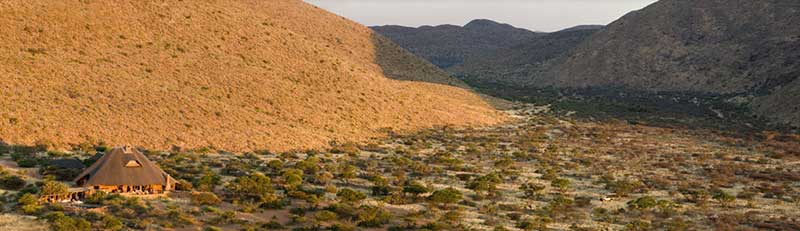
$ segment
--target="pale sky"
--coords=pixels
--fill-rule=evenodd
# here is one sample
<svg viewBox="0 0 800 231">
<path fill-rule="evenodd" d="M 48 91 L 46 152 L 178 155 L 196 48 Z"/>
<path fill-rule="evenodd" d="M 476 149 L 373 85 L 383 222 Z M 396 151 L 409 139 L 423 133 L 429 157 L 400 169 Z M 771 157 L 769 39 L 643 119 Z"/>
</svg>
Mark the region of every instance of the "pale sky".
<svg viewBox="0 0 800 231">
<path fill-rule="evenodd" d="M 450 24 L 462 26 L 473 19 L 488 19 L 535 31 L 551 32 L 577 25 L 596 24 L 607 24 L 619 18 L 629 12 L 643 8 L 657 0 L 305 0 L 305 1 L 368 26 L 383 25 L 395 25 L 412 26 Z"/>
</svg>

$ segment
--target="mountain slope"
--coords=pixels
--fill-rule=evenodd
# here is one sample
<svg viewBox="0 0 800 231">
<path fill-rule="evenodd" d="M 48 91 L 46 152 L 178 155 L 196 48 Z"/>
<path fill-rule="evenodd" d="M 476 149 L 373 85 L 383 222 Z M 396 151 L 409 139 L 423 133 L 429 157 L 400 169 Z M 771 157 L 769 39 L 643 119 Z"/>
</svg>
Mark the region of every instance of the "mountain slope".
<svg viewBox="0 0 800 231">
<path fill-rule="evenodd" d="M 486 54 L 500 48 L 506 47 L 531 38 L 538 36 L 538 33 L 485 19 L 471 21 L 463 27 L 451 25 L 429 26 L 414 28 L 399 26 L 382 26 L 370 27 L 375 31 L 391 39 L 400 46 L 442 68 L 447 68 L 461 63 L 467 58 Z"/>
<path fill-rule="evenodd" d="M 795 86 L 800 74 L 800 26 L 800 2 L 785 0 L 738 0 L 728 1 L 718 0 L 700 1 L 678 0 L 662 0 L 639 11 L 633 12 L 616 21 L 584 43 L 561 65 L 555 68 L 552 76 L 541 76 L 533 81 L 560 87 L 604 87 L 651 91 L 693 92 L 716 94 L 741 94 L 800 102 L 796 88 L 781 89 L 782 86 Z M 780 107 L 770 100 L 756 100 L 751 106 L 765 116 L 794 115 L 794 122 L 799 124 L 797 107 Z"/>
<path fill-rule="evenodd" d="M 390 60 L 391 77 L 414 76 L 415 80 L 450 81 L 442 72 L 386 43 L 375 43 L 376 36 L 367 28 L 297 0 L 206 2 L 202 1 L 29 1 L 13 0 L 0 3 L 0 52 L 6 54 L 0 60 L 0 140 L 14 144 L 46 143 L 60 147 L 86 142 L 104 142 L 110 144 L 131 144 L 163 149 L 175 145 L 189 148 L 207 146 L 233 151 L 261 149 L 282 150 L 324 147 L 331 141 L 358 141 L 379 135 L 378 129 L 387 128 L 403 131 L 441 125 L 483 125 L 501 122 L 505 118 L 469 90 L 438 84 L 388 79 L 379 59 Z"/>
<path fill-rule="evenodd" d="M 498 49 L 481 56 L 468 57 L 463 63 L 447 70 L 473 86 L 484 88 L 502 88 L 502 86 L 522 86 L 536 84 L 529 81 L 530 77 L 539 75 L 549 70 L 553 64 L 556 64 L 558 59 L 563 57 L 593 34 L 601 29 L 594 26 L 572 28 L 547 34 L 526 40 L 512 46 Z"/>
</svg>

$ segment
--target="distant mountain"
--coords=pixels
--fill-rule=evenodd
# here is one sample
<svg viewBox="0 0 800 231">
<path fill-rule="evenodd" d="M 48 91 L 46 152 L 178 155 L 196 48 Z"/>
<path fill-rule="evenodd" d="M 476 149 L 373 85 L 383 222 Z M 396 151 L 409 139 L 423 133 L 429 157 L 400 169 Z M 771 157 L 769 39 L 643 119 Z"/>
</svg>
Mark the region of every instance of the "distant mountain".
<svg viewBox="0 0 800 231">
<path fill-rule="evenodd" d="M 482 19 L 472 21 L 462 27 L 450 25 L 432 26 L 426 26 L 415 28 L 396 26 L 387 26 L 371 27 L 377 32 L 391 39 L 407 50 L 443 68 L 455 76 L 477 87 L 484 87 L 488 85 L 527 85 L 531 76 L 550 69 L 554 59 L 562 57 L 594 33 L 600 30 L 604 26 L 594 25 L 582 25 L 551 33 L 544 33 L 534 32 L 489 20 Z"/>
<path fill-rule="evenodd" d="M 562 32 L 574 31 L 583 30 L 597 30 L 601 29 L 605 27 L 604 25 L 578 25 L 580 26 L 575 26 L 570 28 L 564 29 L 559 32 Z"/>
<path fill-rule="evenodd" d="M 502 86 L 521 86 L 535 84 L 530 82 L 531 76 L 537 76 L 550 70 L 559 58 L 563 57 L 593 34 L 603 28 L 602 26 L 580 26 L 560 31 L 546 34 L 525 40 L 514 45 L 497 49 L 484 55 L 468 57 L 462 64 L 447 69 L 452 74 L 474 86 L 484 88 L 490 87 L 502 91 Z"/>
<path fill-rule="evenodd" d="M 562 63 L 553 66 L 551 74 L 531 75 L 530 82 L 541 85 L 574 88 L 614 88 L 638 91 L 665 92 L 680 92 L 737 96 L 737 102 L 747 104 L 758 114 L 778 121 L 800 123 L 800 39 L 800 3 L 793 0 L 662 0 L 641 10 L 632 12 L 614 22 L 579 46 Z"/>
<path fill-rule="evenodd" d="M 104 143 L 108 145 L 129 144 L 163 150 L 175 145 L 187 148 L 211 147 L 229 151 L 267 150 L 278 151 L 326 147 L 332 142 L 357 142 L 386 134 L 384 130 L 410 131 L 438 126 L 488 125 L 503 121 L 505 117 L 468 89 L 460 81 L 450 78 L 445 72 L 407 52 L 383 37 L 363 26 L 298 0 L 242 1 L 39 1 L 9 0 L 0 4 L 0 50 L 4 55 L 0 67 L 0 141 L 17 145 L 46 144 L 63 150 L 73 145 Z"/>
<path fill-rule="evenodd" d="M 469 57 L 480 56 L 493 52 L 498 49 L 507 47 L 539 36 L 542 34 L 489 20 L 481 19 L 472 21 L 464 26 L 447 25 L 433 26 L 424 26 L 417 28 L 398 26 L 382 26 L 370 27 L 375 31 L 389 38 L 400 46 L 442 68 L 447 68 L 460 64 Z"/>
</svg>

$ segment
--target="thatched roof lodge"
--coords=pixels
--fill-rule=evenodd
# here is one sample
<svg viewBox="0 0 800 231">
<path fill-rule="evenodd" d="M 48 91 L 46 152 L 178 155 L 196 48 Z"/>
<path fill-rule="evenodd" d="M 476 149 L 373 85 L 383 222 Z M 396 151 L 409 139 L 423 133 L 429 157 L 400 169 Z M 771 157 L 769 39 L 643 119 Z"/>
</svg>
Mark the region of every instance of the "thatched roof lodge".
<svg viewBox="0 0 800 231">
<path fill-rule="evenodd" d="M 112 149 L 79 175 L 74 180 L 78 186 L 89 188 L 93 190 L 117 193 L 150 194 L 162 193 L 174 189 L 175 180 L 161 169 L 146 158 L 146 156 L 139 151 L 129 146 L 125 146 Z"/>
</svg>

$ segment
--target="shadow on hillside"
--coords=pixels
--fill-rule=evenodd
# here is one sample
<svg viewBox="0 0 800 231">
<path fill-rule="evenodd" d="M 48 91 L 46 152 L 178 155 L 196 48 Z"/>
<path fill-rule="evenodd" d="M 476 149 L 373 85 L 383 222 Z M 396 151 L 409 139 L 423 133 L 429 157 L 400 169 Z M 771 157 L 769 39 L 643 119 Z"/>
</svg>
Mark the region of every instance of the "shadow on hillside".
<svg viewBox="0 0 800 231">
<path fill-rule="evenodd" d="M 555 115 L 571 115 L 571 117 L 601 121 L 608 120 L 622 120 L 634 124 L 645 124 L 653 126 L 681 129 L 706 129 L 748 134 L 760 133 L 764 131 L 777 131 L 785 133 L 798 134 L 798 126 L 770 123 L 766 118 L 755 117 L 746 105 L 736 105 L 726 101 L 732 95 L 721 95 L 681 92 L 655 92 L 635 91 L 613 88 L 587 88 L 581 89 L 516 87 L 507 85 L 495 85 L 488 88 L 476 89 L 480 91 L 502 98 L 540 105 L 551 105 Z"/>
<path fill-rule="evenodd" d="M 382 68 L 384 75 L 395 80 L 414 81 L 432 83 L 470 89 L 470 87 L 463 82 L 450 76 L 450 75 L 427 61 L 412 54 L 393 42 L 389 39 L 376 33 L 372 33 L 372 41 L 375 48 L 375 62 Z"/>
<path fill-rule="evenodd" d="M 414 55 L 380 34 L 373 33 L 371 38 L 375 49 L 375 62 L 381 67 L 383 74 L 389 78 L 397 80 L 408 81 L 423 82 L 450 86 L 473 90 L 471 87 L 464 82 L 454 77 L 427 61 Z M 476 92 L 487 104 L 491 105 L 500 110 L 506 110 L 511 108 L 511 102 L 498 98 Z"/>
</svg>

